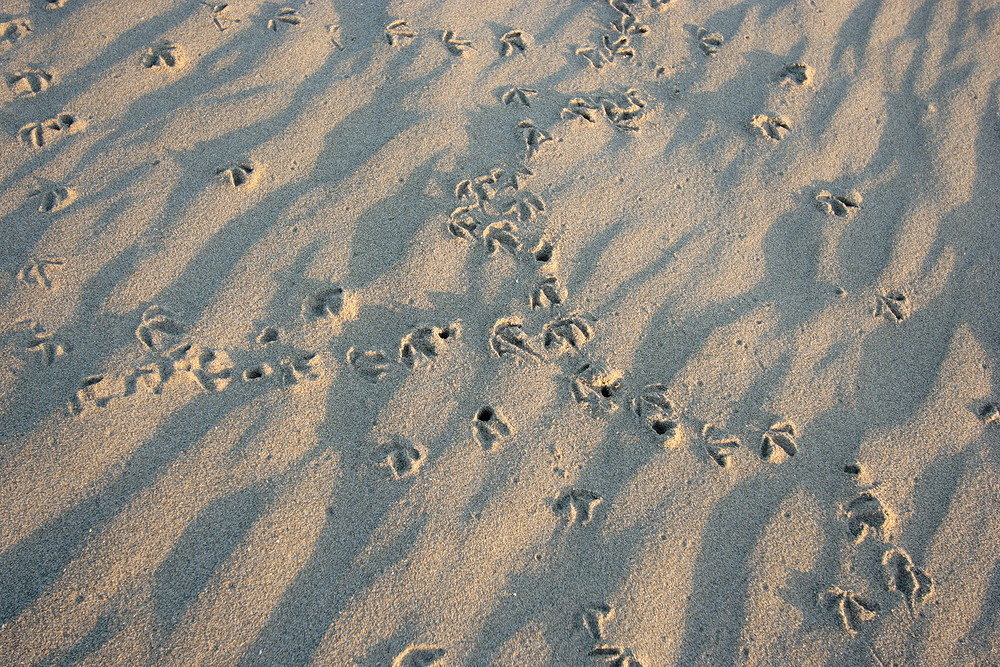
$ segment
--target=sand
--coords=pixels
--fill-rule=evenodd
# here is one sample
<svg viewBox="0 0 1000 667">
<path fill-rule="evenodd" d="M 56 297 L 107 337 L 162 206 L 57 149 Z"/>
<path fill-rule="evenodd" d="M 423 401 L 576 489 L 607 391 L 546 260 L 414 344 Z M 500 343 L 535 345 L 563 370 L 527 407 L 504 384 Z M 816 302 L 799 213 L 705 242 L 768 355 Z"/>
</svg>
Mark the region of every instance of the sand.
<svg viewBox="0 0 1000 667">
<path fill-rule="evenodd" d="M 1000 664 L 1000 350 L 998 213 L 1000 10 L 991 0 L 381 0 L 231 1 L 6 0 L 0 7 L 0 135 L 0 665 L 333 665 L 337 666 L 988 665 Z"/>
</svg>

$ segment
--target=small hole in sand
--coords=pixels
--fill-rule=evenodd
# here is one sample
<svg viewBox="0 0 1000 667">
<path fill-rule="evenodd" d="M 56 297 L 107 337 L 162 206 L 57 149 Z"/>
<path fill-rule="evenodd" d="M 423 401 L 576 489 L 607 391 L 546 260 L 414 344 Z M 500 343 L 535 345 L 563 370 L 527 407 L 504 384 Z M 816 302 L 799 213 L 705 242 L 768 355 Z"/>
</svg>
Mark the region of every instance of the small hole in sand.
<svg viewBox="0 0 1000 667">
<path fill-rule="evenodd" d="M 652 430 L 659 435 L 665 435 L 673 431 L 676 427 L 676 423 L 668 420 L 657 420 L 652 423 Z"/>
</svg>

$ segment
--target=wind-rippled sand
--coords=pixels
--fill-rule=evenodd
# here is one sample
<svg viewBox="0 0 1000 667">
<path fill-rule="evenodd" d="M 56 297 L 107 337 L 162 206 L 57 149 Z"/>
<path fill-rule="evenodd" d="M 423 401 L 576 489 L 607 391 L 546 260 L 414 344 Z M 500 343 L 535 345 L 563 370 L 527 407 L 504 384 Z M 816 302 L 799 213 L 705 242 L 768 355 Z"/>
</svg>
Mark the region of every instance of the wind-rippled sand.
<svg viewBox="0 0 1000 667">
<path fill-rule="evenodd" d="M 1000 663 L 998 202 L 1000 7 L 987 0 L 536 0 L 291 1 L 9 0 L 0 7 L 0 226 L 0 665 L 335 665 L 339 666 L 984 665 Z"/>
</svg>

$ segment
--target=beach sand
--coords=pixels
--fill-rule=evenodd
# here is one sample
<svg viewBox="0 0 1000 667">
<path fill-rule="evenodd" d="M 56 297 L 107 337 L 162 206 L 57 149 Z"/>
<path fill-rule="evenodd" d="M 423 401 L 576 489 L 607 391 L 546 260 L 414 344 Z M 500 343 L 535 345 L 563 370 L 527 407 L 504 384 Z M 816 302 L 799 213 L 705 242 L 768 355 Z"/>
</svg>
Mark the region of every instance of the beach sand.
<svg viewBox="0 0 1000 667">
<path fill-rule="evenodd" d="M 335 666 L 1000 665 L 1000 321 L 997 187 L 1000 183 L 1000 7 L 990 0 L 401 0 L 211 1 L 7 0 L 0 7 L 0 226 L 0 665 L 330 665 Z"/>
</svg>

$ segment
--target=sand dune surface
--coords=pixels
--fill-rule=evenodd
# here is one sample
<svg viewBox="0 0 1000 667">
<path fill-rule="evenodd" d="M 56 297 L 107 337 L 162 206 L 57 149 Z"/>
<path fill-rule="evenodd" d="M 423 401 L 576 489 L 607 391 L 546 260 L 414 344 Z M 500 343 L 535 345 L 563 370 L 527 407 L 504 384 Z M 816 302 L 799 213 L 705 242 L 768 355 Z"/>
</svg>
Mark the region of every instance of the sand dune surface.
<svg viewBox="0 0 1000 667">
<path fill-rule="evenodd" d="M 996 191 L 1000 181 L 1000 7 L 989 0 L 293 0 L 284 4 L 251 0 L 5 0 L 0 14 L 0 500 L 0 665 L 332 665 L 341 666 L 994 665 L 1000 663 L 1000 253 Z"/>
</svg>

